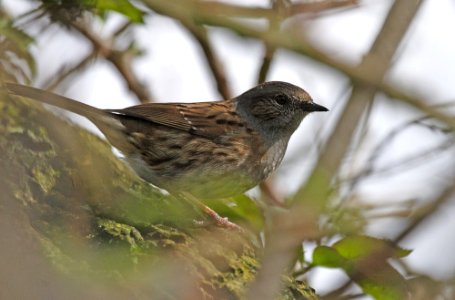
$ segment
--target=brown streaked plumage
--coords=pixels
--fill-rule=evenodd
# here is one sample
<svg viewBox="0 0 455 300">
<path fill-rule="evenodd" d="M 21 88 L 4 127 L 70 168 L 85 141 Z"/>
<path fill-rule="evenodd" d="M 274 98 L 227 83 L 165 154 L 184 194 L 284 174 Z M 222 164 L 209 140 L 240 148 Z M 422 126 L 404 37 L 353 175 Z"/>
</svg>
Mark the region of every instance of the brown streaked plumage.
<svg viewBox="0 0 455 300">
<path fill-rule="evenodd" d="M 314 103 L 308 93 L 296 86 L 283 82 L 268 82 L 255 87 L 235 98 L 216 102 L 186 103 L 155 103 L 143 104 L 122 109 L 103 110 L 45 91 L 17 84 L 6 84 L 11 93 L 33 99 L 68 110 L 88 118 L 101 130 L 111 144 L 123 153 L 127 161 L 140 177 L 172 193 L 187 192 L 199 198 L 221 198 L 241 193 L 255 186 L 267 177 L 280 163 L 284 155 L 289 139 L 304 117 L 309 113 L 315 111 L 326 111 L 327 109 Z"/>
</svg>

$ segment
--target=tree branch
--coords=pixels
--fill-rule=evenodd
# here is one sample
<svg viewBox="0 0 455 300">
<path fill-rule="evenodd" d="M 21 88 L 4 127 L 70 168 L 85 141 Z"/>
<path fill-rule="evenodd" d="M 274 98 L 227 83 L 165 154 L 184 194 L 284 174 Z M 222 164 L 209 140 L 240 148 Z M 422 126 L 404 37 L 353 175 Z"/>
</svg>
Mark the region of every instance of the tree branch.
<svg viewBox="0 0 455 300">
<path fill-rule="evenodd" d="M 214 50 L 211 45 L 207 33 L 207 29 L 203 26 L 181 20 L 182 25 L 189 31 L 198 43 L 202 50 L 204 54 L 207 63 L 210 69 L 217 86 L 217 89 L 220 95 L 225 99 L 230 99 L 232 96 L 228 84 L 227 77 L 221 62 L 217 57 Z"/>
<path fill-rule="evenodd" d="M 333 58 L 312 46 L 300 36 L 297 36 L 291 32 L 281 33 L 276 33 L 259 30 L 236 21 L 221 16 L 217 16 L 195 9 L 194 5 L 189 5 L 188 2 L 180 0 L 169 0 L 164 2 L 157 0 L 144 0 L 145 4 L 158 13 L 169 16 L 178 20 L 188 20 L 197 19 L 199 23 L 227 28 L 243 36 L 259 39 L 266 43 L 275 47 L 287 49 L 306 56 L 324 64 L 330 67 L 335 71 L 339 72 L 347 76 L 356 82 L 372 86 L 388 95 L 390 97 L 407 104 L 455 128 L 455 118 L 425 103 L 426 101 L 416 96 L 412 96 L 401 90 L 376 78 L 373 72 L 350 65 Z M 383 62 L 370 56 L 370 62 L 371 66 L 380 66 Z"/>
<path fill-rule="evenodd" d="M 124 79 L 130 91 L 132 91 L 142 103 L 153 102 L 153 99 L 148 90 L 140 81 L 136 76 L 131 67 L 131 54 L 129 50 L 119 51 L 113 48 L 111 41 L 104 40 L 98 36 L 85 25 L 79 22 L 72 22 L 71 27 L 77 31 L 92 43 L 94 49 L 93 51 L 107 60 L 112 63 L 117 70 Z"/>
</svg>

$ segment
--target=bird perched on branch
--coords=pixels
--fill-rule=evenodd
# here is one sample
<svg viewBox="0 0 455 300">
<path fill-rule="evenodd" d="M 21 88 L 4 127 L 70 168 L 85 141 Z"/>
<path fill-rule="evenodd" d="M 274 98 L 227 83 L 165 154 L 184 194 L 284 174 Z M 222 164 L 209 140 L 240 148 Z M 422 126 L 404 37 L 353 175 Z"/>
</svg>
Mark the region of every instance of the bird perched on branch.
<svg viewBox="0 0 455 300">
<path fill-rule="evenodd" d="M 8 83 L 6 85 L 10 93 L 62 108 L 85 117 L 96 125 L 112 145 L 123 153 L 127 162 L 140 177 L 149 182 L 172 193 L 187 193 L 199 199 L 210 199 L 225 198 L 242 193 L 260 183 L 280 164 L 285 152 L 290 138 L 305 116 L 314 111 L 328 111 L 325 107 L 315 103 L 307 92 L 296 86 L 285 82 L 273 81 L 261 84 L 232 99 L 213 102 L 187 103 L 146 103 L 122 109 L 99 109 L 65 97 L 42 90 L 18 84 Z M 232 225 L 205 206 L 206 211 L 222 225 Z"/>
</svg>

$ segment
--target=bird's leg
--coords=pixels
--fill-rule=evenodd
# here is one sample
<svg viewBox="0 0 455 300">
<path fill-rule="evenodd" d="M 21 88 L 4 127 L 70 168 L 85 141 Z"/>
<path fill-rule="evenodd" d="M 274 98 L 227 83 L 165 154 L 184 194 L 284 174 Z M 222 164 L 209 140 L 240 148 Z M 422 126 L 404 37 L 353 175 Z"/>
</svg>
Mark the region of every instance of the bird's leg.
<svg viewBox="0 0 455 300">
<path fill-rule="evenodd" d="M 215 212 L 215 211 L 204 204 L 199 200 L 195 197 L 189 193 L 183 192 L 182 195 L 186 200 L 200 209 L 212 219 L 217 226 L 229 229 L 232 229 L 242 231 L 242 228 L 236 224 L 229 221 L 227 217 L 222 217 Z"/>
</svg>

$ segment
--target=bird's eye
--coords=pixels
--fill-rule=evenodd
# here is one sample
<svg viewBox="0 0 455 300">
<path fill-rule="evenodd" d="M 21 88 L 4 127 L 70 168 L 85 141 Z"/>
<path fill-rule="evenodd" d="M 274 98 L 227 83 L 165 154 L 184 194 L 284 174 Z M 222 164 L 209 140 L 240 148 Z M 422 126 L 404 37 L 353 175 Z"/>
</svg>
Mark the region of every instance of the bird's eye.
<svg viewBox="0 0 455 300">
<path fill-rule="evenodd" d="M 288 98 L 284 95 L 279 95 L 274 98 L 274 99 L 276 103 L 280 105 L 284 105 L 288 102 Z"/>
</svg>

